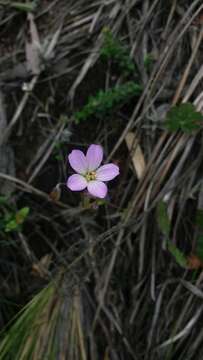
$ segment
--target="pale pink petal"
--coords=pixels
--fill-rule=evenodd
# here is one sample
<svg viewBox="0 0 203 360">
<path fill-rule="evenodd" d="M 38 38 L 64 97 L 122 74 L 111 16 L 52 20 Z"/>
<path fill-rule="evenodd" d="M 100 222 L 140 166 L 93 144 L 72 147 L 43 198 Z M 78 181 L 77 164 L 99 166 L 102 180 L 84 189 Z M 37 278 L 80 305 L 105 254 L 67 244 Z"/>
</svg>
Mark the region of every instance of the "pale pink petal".
<svg viewBox="0 0 203 360">
<path fill-rule="evenodd" d="M 81 175 L 77 174 L 73 174 L 75 175 L 70 176 L 67 181 L 67 186 L 70 190 L 75 191 L 79 191 L 84 190 L 87 186 L 87 182 L 85 178 Z"/>
<path fill-rule="evenodd" d="M 88 170 L 91 171 L 96 170 L 100 165 L 102 161 L 103 157 L 103 150 L 101 146 L 99 145 L 97 145 L 91 144 L 87 151 L 86 157 L 88 166 Z"/>
<path fill-rule="evenodd" d="M 74 150 L 69 154 L 68 158 L 71 166 L 77 173 L 81 174 L 85 174 L 87 171 L 87 161 L 85 156 L 82 151 L 78 150 Z"/>
<path fill-rule="evenodd" d="M 90 181 L 87 186 L 87 188 L 90 194 L 96 197 L 101 198 L 105 198 L 106 195 L 108 190 L 106 184 L 100 181 Z"/>
<path fill-rule="evenodd" d="M 107 181 L 111 180 L 117 176 L 118 174 L 119 176 L 119 167 L 116 165 L 111 163 L 101 166 L 96 172 L 96 179 L 102 181 Z"/>
</svg>

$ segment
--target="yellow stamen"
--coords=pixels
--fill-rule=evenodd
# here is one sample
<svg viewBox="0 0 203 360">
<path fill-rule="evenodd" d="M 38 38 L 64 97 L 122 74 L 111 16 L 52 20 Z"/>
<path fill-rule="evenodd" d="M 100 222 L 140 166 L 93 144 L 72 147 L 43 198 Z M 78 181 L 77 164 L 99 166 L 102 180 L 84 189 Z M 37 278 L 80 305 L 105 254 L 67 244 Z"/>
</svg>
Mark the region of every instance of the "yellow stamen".
<svg viewBox="0 0 203 360">
<path fill-rule="evenodd" d="M 93 171 L 91 172 L 86 173 L 85 177 L 88 182 L 91 181 L 96 180 L 96 172 Z"/>
</svg>

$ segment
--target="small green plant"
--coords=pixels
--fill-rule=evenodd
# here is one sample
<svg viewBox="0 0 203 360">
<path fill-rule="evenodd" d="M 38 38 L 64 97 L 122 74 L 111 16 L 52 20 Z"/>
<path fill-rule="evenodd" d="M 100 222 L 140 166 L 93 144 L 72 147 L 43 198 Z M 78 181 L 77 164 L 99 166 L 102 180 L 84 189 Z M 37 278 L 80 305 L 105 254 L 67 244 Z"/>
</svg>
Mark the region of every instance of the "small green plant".
<svg viewBox="0 0 203 360">
<path fill-rule="evenodd" d="M 166 122 L 165 125 L 168 130 L 174 132 L 178 130 L 181 130 L 186 133 L 191 133 L 200 129 L 203 123 L 203 115 L 195 109 L 194 105 L 190 103 L 186 103 L 176 106 L 172 107 L 169 111 L 166 118 Z"/>
<path fill-rule="evenodd" d="M 203 210 L 197 210 L 195 222 L 195 225 L 198 232 L 197 234 L 195 247 L 189 256 L 185 256 L 182 251 L 175 246 L 171 241 L 169 237 L 170 229 L 170 220 L 168 217 L 166 204 L 162 201 L 159 201 L 157 208 L 157 220 L 159 227 L 162 232 L 166 237 L 167 247 L 169 251 L 173 256 L 178 264 L 183 268 L 196 269 L 203 266 Z"/>
<path fill-rule="evenodd" d="M 74 117 L 77 124 L 81 121 L 86 120 L 91 117 L 101 118 L 110 114 L 122 106 L 134 97 L 140 95 L 142 88 L 140 85 L 132 81 L 129 81 L 117 87 L 112 88 L 106 91 L 101 90 L 94 96 L 89 97 L 87 104 L 83 107 L 81 111 L 75 113 Z"/>
<path fill-rule="evenodd" d="M 9 203 L 8 199 L 2 196 L 0 198 L 0 205 L 2 205 L 1 209 L 0 210 L 0 231 L 7 233 L 14 231 L 20 231 L 28 215 L 30 210 L 29 207 L 24 207 L 16 211 L 13 206 Z"/>
<path fill-rule="evenodd" d="M 177 248 L 175 244 L 173 244 L 169 237 L 170 231 L 170 226 L 171 226 L 167 211 L 167 205 L 162 201 L 161 200 L 158 204 L 157 209 L 157 220 L 159 227 L 162 232 L 166 237 L 167 244 L 167 248 L 168 250 L 175 259 L 176 261 L 181 267 L 186 268 L 187 266 L 187 258 L 180 249 Z"/>
<path fill-rule="evenodd" d="M 17 231 L 21 230 L 22 226 L 22 225 L 26 219 L 28 215 L 30 210 L 29 207 L 23 207 L 15 213 L 13 214 L 9 214 L 8 218 L 6 219 L 5 228 L 5 232 Z"/>
<path fill-rule="evenodd" d="M 114 37 L 111 31 L 107 28 L 103 29 L 104 39 L 103 45 L 100 51 L 101 58 L 106 61 L 110 60 L 114 62 L 118 67 L 120 71 L 121 71 L 126 75 L 133 74 L 137 70 L 135 65 L 129 55 L 129 51 L 126 47 L 126 46 L 122 45 L 119 40 Z"/>
<path fill-rule="evenodd" d="M 176 261 L 181 267 L 186 268 L 188 263 L 187 260 L 187 258 L 180 249 L 177 248 L 172 242 L 168 240 L 167 242 L 167 246 L 170 253 L 172 254 Z"/>
</svg>

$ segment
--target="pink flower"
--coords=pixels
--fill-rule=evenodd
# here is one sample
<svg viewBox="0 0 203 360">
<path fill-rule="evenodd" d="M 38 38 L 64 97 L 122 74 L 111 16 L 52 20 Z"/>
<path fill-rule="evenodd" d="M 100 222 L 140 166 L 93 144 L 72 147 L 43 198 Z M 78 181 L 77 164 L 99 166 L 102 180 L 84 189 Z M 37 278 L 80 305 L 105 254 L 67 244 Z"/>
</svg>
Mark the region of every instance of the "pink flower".
<svg viewBox="0 0 203 360">
<path fill-rule="evenodd" d="M 99 198 L 105 198 L 108 190 L 105 182 L 114 179 L 119 173 L 119 167 L 116 165 L 111 163 L 101 166 L 100 167 L 103 157 L 103 150 L 101 146 L 92 144 L 89 147 L 85 156 L 83 152 L 79 150 L 74 150 L 70 153 L 68 157 L 70 165 L 77 173 L 69 177 L 67 181 L 67 186 L 70 190 L 75 191 L 79 191 L 83 190 L 87 188 L 88 192 L 92 195 Z"/>
</svg>

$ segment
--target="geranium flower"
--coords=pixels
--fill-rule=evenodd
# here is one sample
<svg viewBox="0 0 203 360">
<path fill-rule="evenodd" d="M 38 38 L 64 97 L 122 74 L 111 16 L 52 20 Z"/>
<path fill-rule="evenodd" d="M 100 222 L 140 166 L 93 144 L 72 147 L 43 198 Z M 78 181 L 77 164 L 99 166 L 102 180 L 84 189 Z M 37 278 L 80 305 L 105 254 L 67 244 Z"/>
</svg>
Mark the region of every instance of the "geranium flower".
<svg viewBox="0 0 203 360">
<path fill-rule="evenodd" d="M 103 158 L 103 148 L 99 145 L 92 144 L 89 147 L 85 156 L 83 152 L 79 150 L 74 150 L 68 155 L 69 162 L 71 166 L 76 173 L 69 177 L 67 181 L 67 186 L 70 190 L 75 191 L 79 191 L 83 190 L 87 188 L 88 192 L 95 197 L 101 198 L 105 198 L 108 190 L 107 185 L 104 183 L 113 179 L 119 174 L 119 167 L 112 163 L 100 166 Z"/>
</svg>

